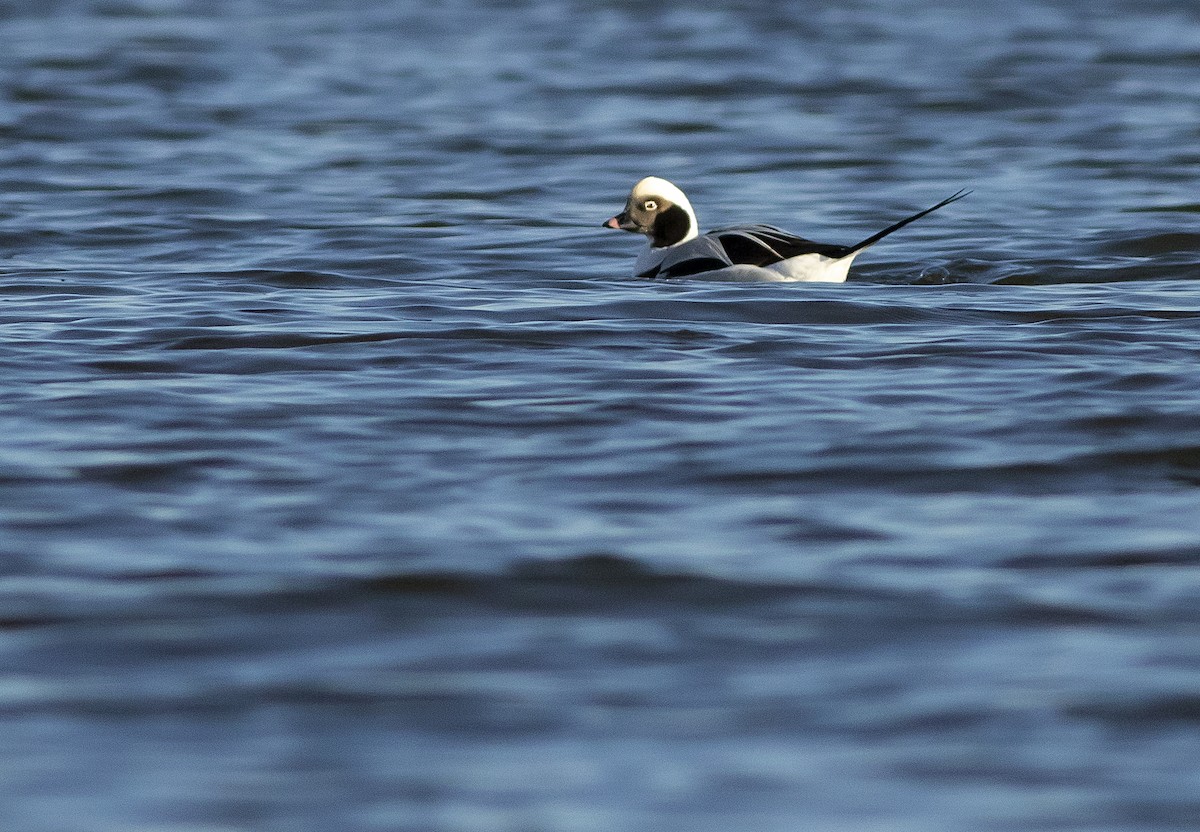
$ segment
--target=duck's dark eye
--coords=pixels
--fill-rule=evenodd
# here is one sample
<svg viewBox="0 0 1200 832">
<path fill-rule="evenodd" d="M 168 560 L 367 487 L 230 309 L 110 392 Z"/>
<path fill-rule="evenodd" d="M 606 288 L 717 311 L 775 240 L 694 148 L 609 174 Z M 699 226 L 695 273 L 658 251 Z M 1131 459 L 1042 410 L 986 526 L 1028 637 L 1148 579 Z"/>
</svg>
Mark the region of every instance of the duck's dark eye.
<svg viewBox="0 0 1200 832">
<path fill-rule="evenodd" d="M 648 200 L 643 203 L 643 209 L 647 211 L 653 211 L 657 209 L 657 205 L 656 201 L 652 200 Z"/>
</svg>

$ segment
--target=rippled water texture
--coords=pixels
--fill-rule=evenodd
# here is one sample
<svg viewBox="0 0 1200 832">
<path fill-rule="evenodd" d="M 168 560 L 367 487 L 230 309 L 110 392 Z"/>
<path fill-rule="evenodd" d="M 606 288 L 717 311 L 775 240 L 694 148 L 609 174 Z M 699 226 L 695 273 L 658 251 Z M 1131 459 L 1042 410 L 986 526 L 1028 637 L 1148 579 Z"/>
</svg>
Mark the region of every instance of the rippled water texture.
<svg viewBox="0 0 1200 832">
<path fill-rule="evenodd" d="M 0 4 L 0 829 L 20 832 L 385 830 L 402 832 L 1193 829 L 1200 814 L 1200 230 L 1200 9 L 1189 0 L 1035 2 L 672 3 L 69 0 Z M 599 227 L 645 174 L 668 177 L 688 191 L 704 225 L 769 222 L 826 242 L 850 243 L 963 187 L 975 193 L 873 247 L 841 286 L 631 280 L 637 239 Z"/>
</svg>

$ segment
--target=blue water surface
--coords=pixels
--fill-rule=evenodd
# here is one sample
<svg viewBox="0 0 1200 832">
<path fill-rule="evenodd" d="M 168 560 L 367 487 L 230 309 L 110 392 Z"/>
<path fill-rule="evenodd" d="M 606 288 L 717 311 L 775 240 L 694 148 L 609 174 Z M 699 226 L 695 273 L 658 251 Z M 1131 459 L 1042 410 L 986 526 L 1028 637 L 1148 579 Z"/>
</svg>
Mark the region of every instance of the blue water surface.
<svg viewBox="0 0 1200 832">
<path fill-rule="evenodd" d="M 1025 0 L 995 8 L 929 0 L 693 3 L 339 0 L 63 0 L 0 3 L 0 649 L 0 828 L 17 832 L 379 831 L 516 832 L 887 830 L 1174 830 L 1195 828 L 1200 812 L 1200 165 L 1200 7 L 1183 0 Z M 975 193 L 872 247 L 844 285 L 643 281 L 629 277 L 639 240 L 599 227 L 649 173 L 683 186 L 705 226 L 765 221 L 826 242 L 851 243 L 966 186 Z"/>
</svg>

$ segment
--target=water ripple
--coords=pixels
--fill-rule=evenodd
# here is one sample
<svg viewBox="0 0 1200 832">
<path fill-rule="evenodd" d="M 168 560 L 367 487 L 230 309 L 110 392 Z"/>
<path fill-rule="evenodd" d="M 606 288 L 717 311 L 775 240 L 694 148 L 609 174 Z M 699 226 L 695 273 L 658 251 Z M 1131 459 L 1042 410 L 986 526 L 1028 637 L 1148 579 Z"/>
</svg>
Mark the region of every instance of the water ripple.
<svg viewBox="0 0 1200 832">
<path fill-rule="evenodd" d="M 1182 829 L 1195 820 L 1200 441 L 1196 267 L 1195 66 L 1200 20 L 1184 0 L 958 6 L 883 2 L 669 4 L 449 0 L 436 8 L 379 0 L 200 3 L 64 1 L 3 7 L 0 84 L 0 720 L 0 817 L 7 830 L 219 828 L 693 830 L 827 828 Z M 647 173 L 684 186 L 706 226 L 768 221 L 820 241 L 851 242 L 962 186 L 973 196 L 864 252 L 846 285 L 762 285 L 630 278 L 639 239 L 599 228 Z"/>
</svg>

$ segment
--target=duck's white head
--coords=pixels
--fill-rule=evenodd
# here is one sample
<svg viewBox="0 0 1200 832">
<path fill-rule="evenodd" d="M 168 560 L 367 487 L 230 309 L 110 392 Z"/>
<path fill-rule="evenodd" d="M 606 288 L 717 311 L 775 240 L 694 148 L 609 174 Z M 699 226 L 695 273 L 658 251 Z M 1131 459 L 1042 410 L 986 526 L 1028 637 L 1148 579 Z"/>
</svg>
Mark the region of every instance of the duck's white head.
<svg viewBox="0 0 1200 832">
<path fill-rule="evenodd" d="M 633 188 L 622 212 L 603 223 L 604 227 L 624 230 L 644 234 L 649 238 L 651 246 L 657 248 L 675 245 L 694 238 L 698 235 L 698 226 L 694 212 L 687 198 L 679 188 L 666 180 L 656 177 L 646 177 L 638 182 Z"/>
</svg>

